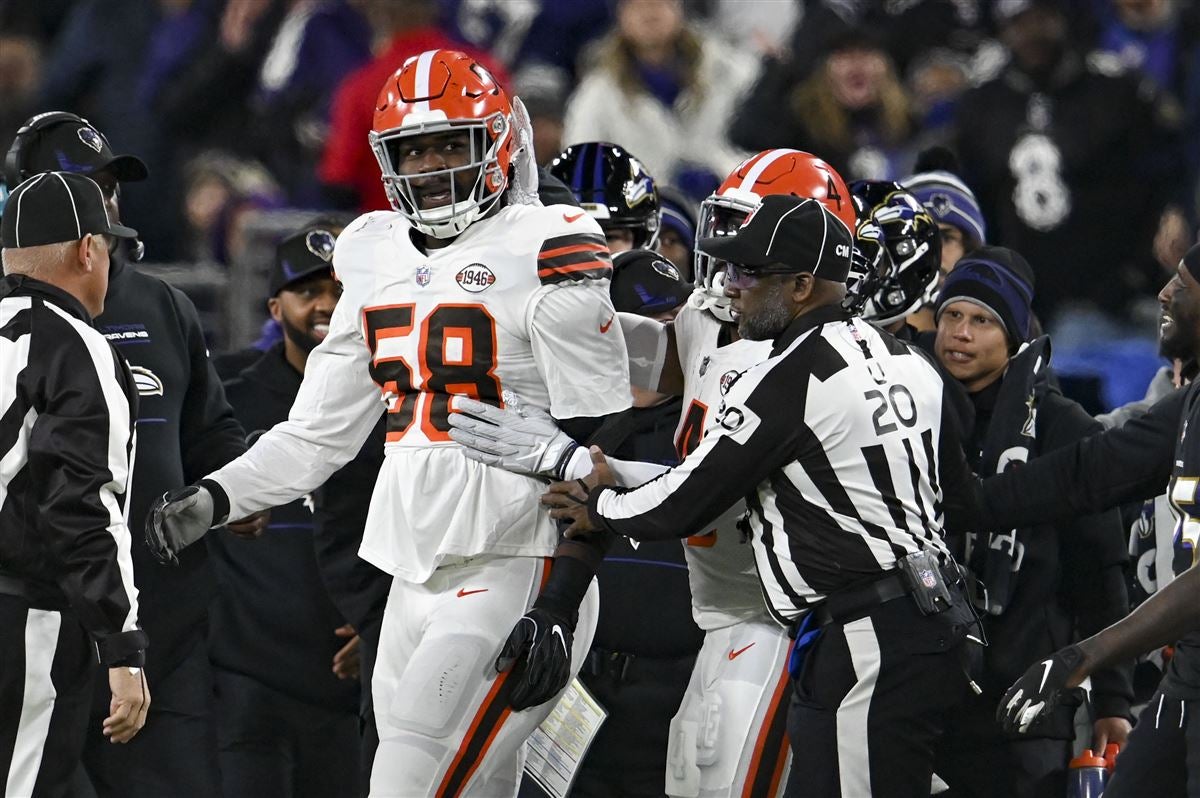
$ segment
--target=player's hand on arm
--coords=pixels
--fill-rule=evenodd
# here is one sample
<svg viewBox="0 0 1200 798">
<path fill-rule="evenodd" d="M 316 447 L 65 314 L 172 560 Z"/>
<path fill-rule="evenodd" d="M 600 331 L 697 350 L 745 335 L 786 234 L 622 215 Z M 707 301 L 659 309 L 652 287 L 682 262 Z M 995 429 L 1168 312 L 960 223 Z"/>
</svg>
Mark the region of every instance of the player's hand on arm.
<svg viewBox="0 0 1200 798">
<path fill-rule="evenodd" d="M 1078 645 L 1071 645 L 1034 664 L 1006 692 L 997 708 L 997 718 L 1006 732 L 1025 733 L 1039 720 L 1049 715 L 1060 702 L 1069 701 L 1077 704 L 1082 698 L 1082 690 L 1077 687 L 1088 674 L 1085 655 Z"/>
<path fill-rule="evenodd" d="M 590 473 L 581 479 L 553 483 L 541 500 L 544 505 L 553 508 L 549 513 L 554 520 L 568 523 L 563 533 L 566 537 L 571 538 L 583 533 L 595 531 L 599 528 L 591 520 L 588 509 L 588 500 L 591 492 L 601 487 L 618 485 L 617 481 L 610 468 L 604 455 L 598 447 L 592 447 L 589 453 L 591 458 L 593 469 Z"/>
<path fill-rule="evenodd" d="M 449 418 L 451 438 L 464 447 L 464 453 L 468 458 L 517 473 L 561 479 L 569 472 L 573 460 L 586 461 L 587 455 L 572 438 L 561 431 L 549 414 L 537 407 L 522 404 L 514 408 L 500 408 L 462 396 L 455 396 Z"/>
<path fill-rule="evenodd" d="M 143 668 L 119 665 L 109 668 L 109 681 L 111 693 L 110 712 L 103 722 L 102 732 L 112 743 L 125 743 L 130 741 L 144 726 L 151 699 Z"/>
<path fill-rule="evenodd" d="M 222 520 L 228 509 L 227 500 L 217 485 L 216 490 L 222 494 L 218 498 L 205 484 L 216 485 L 202 479 L 200 483 L 169 491 L 162 496 L 152 507 L 146 521 L 145 529 L 146 543 L 151 552 L 160 562 L 178 564 L 177 556 L 180 551 L 198 540 L 216 523 Z"/>
</svg>

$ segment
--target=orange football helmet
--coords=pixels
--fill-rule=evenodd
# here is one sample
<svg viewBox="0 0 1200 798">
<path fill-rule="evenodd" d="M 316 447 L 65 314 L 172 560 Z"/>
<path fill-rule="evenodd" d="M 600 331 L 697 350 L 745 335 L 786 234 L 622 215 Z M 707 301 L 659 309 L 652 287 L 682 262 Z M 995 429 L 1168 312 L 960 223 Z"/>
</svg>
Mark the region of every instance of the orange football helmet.
<svg viewBox="0 0 1200 798">
<path fill-rule="evenodd" d="M 509 184 L 509 170 L 514 154 L 513 114 L 509 98 L 485 67 L 466 54 L 452 50 L 430 50 L 408 59 L 384 84 L 377 101 L 369 142 L 380 166 L 382 178 L 391 206 L 425 234 L 440 238 L 455 237 L 491 208 Z M 400 146 L 405 138 L 443 132 L 456 132 L 469 130 L 471 145 L 470 162 L 463 166 L 411 175 L 399 174 Z M 421 209 L 410 180 L 449 177 L 450 201 L 440 207 Z M 476 175 L 470 195 L 461 197 L 454 175 L 473 169 Z"/>
<path fill-rule="evenodd" d="M 715 192 L 702 202 L 697 229 L 697 239 L 733 233 L 765 196 L 782 194 L 817 199 L 845 224 L 853 235 L 857 222 L 852 196 L 841 176 L 825 161 L 809 153 L 790 149 L 770 149 L 750 157 L 733 170 Z M 732 321 L 728 300 L 724 294 L 724 270 L 713 266 L 712 259 L 696 248 L 694 258 L 695 280 L 699 305 L 724 321 Z"/>
</svg>

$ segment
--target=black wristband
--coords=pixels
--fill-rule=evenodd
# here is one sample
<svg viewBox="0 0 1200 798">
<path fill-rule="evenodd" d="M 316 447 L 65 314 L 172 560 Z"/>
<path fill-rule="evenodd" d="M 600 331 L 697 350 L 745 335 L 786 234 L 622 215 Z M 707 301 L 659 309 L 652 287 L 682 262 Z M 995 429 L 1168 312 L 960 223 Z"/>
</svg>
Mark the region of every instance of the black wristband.
<svg viewBox="0 0 1200 798">
<path fill-rule="evenodd" d="M 102 664 L 107 667 L 127 666 L 132 667 L 142 667 L 144 663 L 144 651 L 149 645 L 148 635 L 142 630 L 138 629 L 126 632 L 110 635 L 98 641 L 98 653 Z"/>
<path fill-rule="evenodd" d="M 572 444 L 566 447 L 555 464 L 553 469 L 555 477 L 562 482 L 566 477 L 565 472 L 576 450 L 581 446 L 577 443 L 572 441 Z"/>
<path fill-rule="evenodd" d="M 228 519 L 230 504 L 227 494 L 219 484 L 212 479 L 199 479 L 198 486 L 208 491 L 212 498 L 213 504 L 213 513 L 212 526 L 218 526 L 224 524 Z"/>
</svg>

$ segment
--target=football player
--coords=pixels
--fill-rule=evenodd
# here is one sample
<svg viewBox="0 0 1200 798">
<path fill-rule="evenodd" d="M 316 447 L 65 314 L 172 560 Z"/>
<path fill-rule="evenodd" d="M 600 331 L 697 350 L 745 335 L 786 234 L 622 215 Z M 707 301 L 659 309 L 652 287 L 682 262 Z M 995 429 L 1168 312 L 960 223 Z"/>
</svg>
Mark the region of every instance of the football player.
<svg viewBox="0 0 1200 798">
<path fill-rule="evenodd" d="M 582 208 L 596 220 L 605 234 L 610 251 L 614 254 L 634 249 L 655 249 L 661 225 L 661 209 L 655 181 L 638 159 L 622 147 L 604 142 L 586 142 L 569 146 L 549 164 L 549 172 L 569 187 Z"/>
<path fill-rule="evenodd" d="M 370 140 L 393 211 L 368 213 L 349 225 L 338 239 L 332 263 L 344 289 L 324 341 L 312 352 L 290 418 L 263 435 L 245 455 L 197 484 L 165 496 L 147 535 L 160 536 L 166 557 L 224 519 L 293 500 L 316 487 L 357 452 L 386 405 L 386 456 L 372 498 L 360 556 L 395 577 L 386 608 L 372 686 L 379 740 L 370 782 L 372 796 L 512 796 L 521 773 L 523 741 L 544 718 L 590 646 L 597 612 L 593 568 L 574 558 L 579 544 L 559 543 L 555 526 L 537 504 L 543 483 L 468 459 L 449 435 L 449 398 L 460 393 L 500 407 L 513 400 L 544 411 L 581 439 L 604 417 L 630 405 L 626 350 L 607 290 L 612 263 L 599 225 L 578 207 L 538 204 L 528 116 L 479 63 L 457 51 L 433 50 L 410 59 L 387 81 L 378 98 Z"/>
<path fill-rule="evenodd" d="M 787 665 L 791 642 L 785 628 L 770 617 L 763 601 L 752 552 L 737 524 L 747 511 L 740 501 L 703 533 L 684 540 L 694 618 L 706 635 L 688 689 L 673 723 L 666 763 L 666 791 L 669 795 L 707 798 L 780 795 L 786 785 L 790 751 L 786 733 L 786 716 L 792 688 Z M 738 340 L 735 317 L 725 294 L 723 265 L 697 251 L 695 292 L 670 327 L 621 316 L 637 384 L 684 396 L 684 411 L 677 428 L 676 443 L 681 458 L 696 447 L 730 386 L 747 369 L 769 357 L 771 342 Z M 735 232 L 766 195 L 788 194 L 819 199 L 853 232 L 856 216 L 847 186 L 834 169 L 815 155 L 779 148 L 760 153 L 739 165 L 701 206 L 698 238 Z M 544 447 L 552 453 L 569 449 L 571 441 L 543 418 L 514 418 L 516 414 L 456 400 L 452 437 L 468 446 L 468 456 L 508 467 L 518 467 L 516 452 Z M 638 485 L 663 473 L 664 466 L 608 460 L 623 484 Z M 571 464 L 566 475 L 579 479 L 591 470 L 591 463 Z"/>
</svg>

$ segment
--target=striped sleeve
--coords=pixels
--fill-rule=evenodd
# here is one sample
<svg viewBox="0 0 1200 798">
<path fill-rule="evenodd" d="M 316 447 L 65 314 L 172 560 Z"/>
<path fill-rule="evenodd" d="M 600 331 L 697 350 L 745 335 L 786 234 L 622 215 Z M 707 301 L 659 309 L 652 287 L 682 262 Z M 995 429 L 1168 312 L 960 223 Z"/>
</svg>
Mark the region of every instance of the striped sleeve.
<svg viewBox="0 0 1200 798">
<path fill-rule="evenodd" d="M 144 647 L 144 634 L 138 630 L 138 604 L 131 557 L 131 538 L 127 523 L 126 498 L 132 474 L 133 416 L 129 371 L 109 343 L 92 328 L 46 302 L 33 338 L 30 357 L 39 360 L 44 379 L 43 402 L 32 425 L 27 443 L 31 483 L 38 486 L 39 533 L 62 565 L 58 582 L 82 624 L 99 642 L 106 660 L 122 660 Z"/>
<path fill-rule="evenodd" d="M 574 233 L 548 238 L 544 241 L 538 254 L 538 276 L 543 284 L 552 284 L 561 282 L 606 279 L 612 276 L 612 260 L 604 236 L 594 233 Z"/>
</svg>

